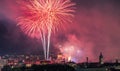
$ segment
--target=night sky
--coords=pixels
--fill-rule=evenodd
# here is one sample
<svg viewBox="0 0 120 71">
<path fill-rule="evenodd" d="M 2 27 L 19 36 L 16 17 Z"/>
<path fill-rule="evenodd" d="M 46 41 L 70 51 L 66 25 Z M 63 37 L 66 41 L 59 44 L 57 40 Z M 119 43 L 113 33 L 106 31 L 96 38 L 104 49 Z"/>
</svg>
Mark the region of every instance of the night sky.
<svg viewBox="0 0 120 71">
<path fill-rule="evenodd" d="M 74 60 L 85 61 L 85 57 L 89 57 L 89 60 L 92 61 L 97 61 L 98 59 L 99 53 L 102 52 L 105 58 L 105 61 L 114 61 L 114 59 L 120 59 L 120 0 L 74 0 L 72 1 L 76 3 L 76 9 L 75 16 L 73 20 L 73 22 L 70 28 L 66 29 L 68 30 L 64 32 L 56 32 L 56 35 L 52 36 L 51 39 L 51 44 L 50 51 L 52 54 L 56 54 L 60 52 L 62 48 L 68 48 L 72 46 L 73 46 L 75 50 L 72 52 L 71 52 L 74 57 L 73 58 Z M 0 0 L 0 55 L 9 54 L 43 54 L 42 45 L 41 46 L 41 41 L 33 38 L 31 38 L 24 34 L 21 29 L 17 26 L 16 17 L 21 14 L 21 10 L 20 12 L 19 7 L 16 3 L 15 0 Z M 77 50 L 79 50 L 80 52 L 76 57 L 76 54 Z M 63 54 L 66 52 L 62 52 Z"/>
</svg>

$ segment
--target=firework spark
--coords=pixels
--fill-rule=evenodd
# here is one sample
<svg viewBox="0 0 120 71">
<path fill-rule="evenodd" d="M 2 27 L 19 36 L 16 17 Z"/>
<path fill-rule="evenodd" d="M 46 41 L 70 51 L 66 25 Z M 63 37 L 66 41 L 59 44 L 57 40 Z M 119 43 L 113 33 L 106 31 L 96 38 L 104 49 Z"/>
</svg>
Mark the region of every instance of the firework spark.
<svg viewBox="0 0 120 71">
<path fill-rule="evenodd" d="M 50 41 L 51 33 L 54 32 L 55 32 L 59 29 L 57 28 L 61 28 L 65 27 L 65 24 L 70 23 L 72 19 L 74 10 L 73 7 L 75 4 L 73 3 L 69 0 L 26 0 L 28 1 L 19 2 L 22 3 L 22 7 L 21 9 L 23 10 L 23 14 L 17 18 L 18 22 L 18 26 L 20 26 L 20 27 L 23 31 L 24 32 L 29 36 L 34 38 L 41 39 L 43 46 L 44 51 L 45 59 L 49 59 L 49 51 Z"/>
</svg>

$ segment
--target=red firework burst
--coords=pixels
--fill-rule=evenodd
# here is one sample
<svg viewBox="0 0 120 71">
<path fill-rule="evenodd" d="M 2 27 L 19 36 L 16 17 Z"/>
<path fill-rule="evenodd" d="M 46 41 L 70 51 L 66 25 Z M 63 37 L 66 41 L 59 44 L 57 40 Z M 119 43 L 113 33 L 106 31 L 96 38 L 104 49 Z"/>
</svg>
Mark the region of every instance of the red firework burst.
<svg viewBox="0 0 120 71">
<path fill-rule="evenodd" d="M 68 22 L 71 22 L 73 15 L 72 13 L 74 12 L 73 7 L 75 4 L 73 3 L 69 0 L 27 0 L 29 1 L 25 1 L 21 2 L 22 4 L 23 15 L 17 18 L 18 22 L 18 26 L 20 26 L 20 27 L 23 31 L 24 32 L 29 36 L 35 38 L 39 38 L 37 39 L 41 38 L 44 50 L 45 58 L 46 59 L 50 58 L 49 57 L 49 53 L 50 37 L 52 32 L 54 32 L 60 28 L 64 27 Z"/>
<path fill-rule="evenodd" d="M 49 34 L 47 33 L 52 31 L 54 32 L 56 30 L 58 30 L 58 28 L 62 28 L 66 26 L 64 25 L 69 23 L 70 21 L 71 23 L 71 20 L 73 16 L 73 14 L 72 14 L 74 11 L 73 6 L 76 5 L 69 0 L 28 0 L 28 2 L 21 2 L 22 4 L 23 15 L 17 18 L 18 22 L 19 22 L 18 24 L 25 33 L 32 37 L 38 38 L 42 38 L 40 37 L 41 35 L 41 33 L 42 35 L 44 31 L 46 35 L 47 34 Z"/>
</svg>

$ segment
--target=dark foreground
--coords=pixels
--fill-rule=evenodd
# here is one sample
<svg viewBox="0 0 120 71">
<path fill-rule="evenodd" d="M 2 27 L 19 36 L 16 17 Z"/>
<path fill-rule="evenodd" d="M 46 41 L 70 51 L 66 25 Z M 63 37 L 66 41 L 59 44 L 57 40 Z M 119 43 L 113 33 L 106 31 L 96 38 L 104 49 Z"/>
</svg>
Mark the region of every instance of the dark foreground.
<svg viewBox="0 0 120 71">
<path fill-rule="evenodd" d="M 9 66 L 5 66 L 1 71 L 76 71 L 75 68 L 68 65 L 56 64 L 52 64 L 48 65 L 34 65 L 30 67 L 22 67 L 10 68 Z"/>
<path fill-rule="evenodd" d="M 118 65 L 118 69 L 116 69 L 112 67 L 104 67 L 106 66 L 102 67 L 91 67 L 85 68 L 87 67 L 82 67 L 79 65 L 73 65 L 73 66 L 65 64 L 49 64 L 45 65 L 33 65 L 30 67 L 22 66 L 24 67 L 13 67 L 13 68 L 9 66 L 5 66 L 0 70 L 3 71 L 120 71 L 119 67 Z"/>
</svg>

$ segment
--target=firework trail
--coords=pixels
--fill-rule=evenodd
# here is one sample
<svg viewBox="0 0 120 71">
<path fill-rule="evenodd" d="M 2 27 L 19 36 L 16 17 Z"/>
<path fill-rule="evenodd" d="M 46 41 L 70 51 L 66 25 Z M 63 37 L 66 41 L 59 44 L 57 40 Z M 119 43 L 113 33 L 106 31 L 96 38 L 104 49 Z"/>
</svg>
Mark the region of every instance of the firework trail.
<svg viewBox="0 0 120 71">
<path fill-rule="evenodd" d="M 63 29 L 62 28 L 66 26 L 64 25 L 70 23 L 73 17 L 74 9 L 74 7 L 72 6 L 76 5 L 69 0 L 23 0 L 25 1 L 20 1 L 20 2 L 22 6 L 21 8 L 23 13 L 22 14 L 22 15 L 17 18 L 18 24 L 23 31 L 24 32 L 29 36 L 34 38 L 41 39 L 43 46 L 45 59 L 49 59 L 49 52 L 50 40 L 51 34 L 52 32 L 56 32 L 58 29 L 59 28 Z"/>
</svg>

